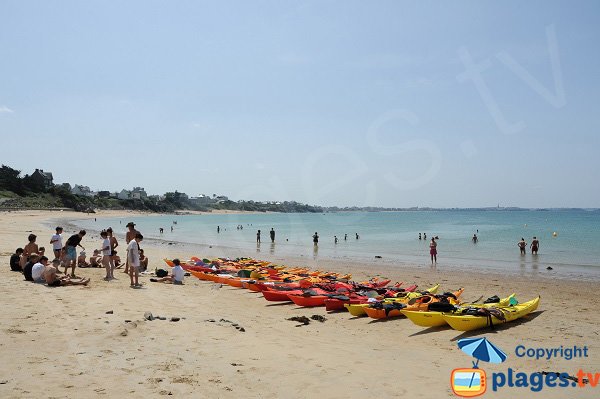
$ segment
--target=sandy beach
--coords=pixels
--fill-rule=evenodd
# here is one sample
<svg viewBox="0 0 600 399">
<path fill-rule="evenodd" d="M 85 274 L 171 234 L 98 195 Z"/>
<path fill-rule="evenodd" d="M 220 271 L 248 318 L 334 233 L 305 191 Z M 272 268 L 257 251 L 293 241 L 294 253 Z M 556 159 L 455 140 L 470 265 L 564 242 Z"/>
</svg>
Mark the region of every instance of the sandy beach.
<svg viewBox="0 0 600 399">
<path fill-rule="evenodd" d="M 80 213 L 41 211 L 0 212 L 0 254 L 5 273 L 0 285 L 3 314 L 0 335 L 0 398 L 146 397 L 267 398 L 355 398 L 374 397 L 385 398 L 414 396 L 421 398 L 455 397 L 449 384 L 452 369 L 471 366 L 472 359 L 457 348 L 456 339 L 485 336 L 510 356 L 504 364 L 481 364 L 489 375 L 512 368 L 516 372 L 559 371 L 574 375 L 580 368 L 588 372 L 600 372 L 599 300 L 596 293 L 598 282 L 476 272 L 456 272 L 443 268 L 407 267 L 374 262 L 369 265 L 328 260 L 270 258 L 264 253 L 262 259 L 280 264 L 301 265 L 353 274 L 354 281 L 380 275 L 424 288 L 439 282 L 445 292 L 465 286 L 464 301 L 471 301 L 483 296 L 516 294 L 521 302 L 542 295 L 540 309 L 525 319 L 490 330 L 462 333 L 448 328 L 424 329 L 403 318 L 380 321 L 364 318 L 354 318 L 347 313 L 328 313 L 322 308 L 300 308 L 292 304 L 274 304 L 265 301 L 260 294 L 187 277 L 183 286 L 149 283 L 149 276 L 141 277 L 144 289 L 129 289 L 129 277 L 119 272 L 115 281 L 102 281 L 103 269 L 78 269 L 78 275 L 91 278 L 90 286 L 52 288 L 23 281 L 22 274 L 9 272 L 9 258 L 16 248 L 26 245 L 28 232 L 38 235 L 38 244 L 49 248 L 52 222 L 86 217 L 129 216 L 127 212 L 105 212 L 87 216 Z M 225 253 L 223 247 L 206 248 L 206 253 L 194 253 L 190 247 L 149 240 L 142 245 L 150 259 L 149 271 L 165 266 L 161 258 L 254 256 L 250 254 Z M 600 387 L 588 387 L 582 388 L 548 388 L 536 393 L 525 387 L 502 388 L 494 393 L 490 386 L 484 397 L 597 398 Z M 539 360 L 514 355 L 517 345 L 534 348 L 588 347 L 588 358 Z M 328 320 L 299 326 L 288 317 L 322 315 Z M 89 250 L 99 247 L 99 234 L 90 232 L 81 243 Z M 144 321 L 144 313 L 149 311 L 168 320 Z M 125 244 L 124 231 L 115 231 L 123 250 Z M 73 229 L 63 232 L 65 241 Z M 176 322 L 168 321 L 172 317 L 181 318 Z"/>
</svg>

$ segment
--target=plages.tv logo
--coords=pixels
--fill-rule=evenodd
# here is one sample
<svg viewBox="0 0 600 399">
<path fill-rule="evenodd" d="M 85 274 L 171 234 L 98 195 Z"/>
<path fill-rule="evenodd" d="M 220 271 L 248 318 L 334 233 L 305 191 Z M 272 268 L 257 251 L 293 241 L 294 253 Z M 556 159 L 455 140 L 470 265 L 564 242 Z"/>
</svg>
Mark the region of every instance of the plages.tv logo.
<svg viewBox="0 0 600 399">
<path fill-rule="evenodd" d="M 495 363 L 502 363 L 508 357 L 505 353 L 485 338 L 466 338 L 458 341 L 458 347 L 464 352 L 477 359 L 472 368 L 457 368 L 452 371 L 450 383 L 453 391 L 457 396 L 466 397 L 474 397 L 484 394 L 487 388 L 487 380 L 485 370 L 478 368 L 479 361 Z"/>
</svg>

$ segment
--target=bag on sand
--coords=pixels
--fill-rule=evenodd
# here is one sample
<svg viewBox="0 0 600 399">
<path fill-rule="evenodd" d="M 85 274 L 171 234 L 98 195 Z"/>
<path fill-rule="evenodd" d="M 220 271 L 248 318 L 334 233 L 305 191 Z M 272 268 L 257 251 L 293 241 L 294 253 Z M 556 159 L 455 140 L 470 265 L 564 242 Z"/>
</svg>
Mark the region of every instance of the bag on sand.
<svg viewBox="0 0 600 399">
<path fill-rule="evenodd" d="M 168 273 L 166 270 L 162 269 L 159 269 L 157 270 L 156 271 L 156 276 L 159 277 L 165 277 L 169 274 Z"/>
</svg>

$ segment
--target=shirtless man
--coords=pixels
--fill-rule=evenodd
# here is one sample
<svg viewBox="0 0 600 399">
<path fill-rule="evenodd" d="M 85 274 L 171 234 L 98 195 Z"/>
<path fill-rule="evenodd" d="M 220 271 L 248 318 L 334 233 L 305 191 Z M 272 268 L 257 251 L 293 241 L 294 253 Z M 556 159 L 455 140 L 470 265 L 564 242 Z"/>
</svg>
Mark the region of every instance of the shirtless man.
<svg viewBox="0 0 600 399">
<path fill-rule="evenodd" d="M 130 242 L 135 239 L 136 235 L 140 233 L 135 229 L 135 223 L 131 222 L 129 222 L 126 226 L 128 229 L 125 239 L 126 239 L 126 243 L 128 246 Z M 128 274 L 129 272 L 129 256 L 127 256 L 124 273 Z"/>
<path fill-rule="evenodd" d="M 56 259 L 52 261 L 52 265 L 46 267 L 43 273 L 43 277 L 48 286 L 54 287 L 72 285 L 87 285 L 91 279 L 88 278 L 72 279 L 67 276 L 64 276 L 60 278 L 57 277 L 57 269 L 60 265 L 60 260 Z"/>
<path fill-rule="evenodd" d="M 520 249 L 520 253 L 521 255 L 525 255 L 526 253 L 526 248 L 527 244 L 523 237 L 522 239 L 521 237 L 521 241 L 517 242 L 519 243 L 517 244 Z"/>
<path fill-rule="evenodd" d="M 534 236 L 531 245 L 530 243 L 531 253 L 537 255 L 540 244 L 538 239 Z"/>
</svg>

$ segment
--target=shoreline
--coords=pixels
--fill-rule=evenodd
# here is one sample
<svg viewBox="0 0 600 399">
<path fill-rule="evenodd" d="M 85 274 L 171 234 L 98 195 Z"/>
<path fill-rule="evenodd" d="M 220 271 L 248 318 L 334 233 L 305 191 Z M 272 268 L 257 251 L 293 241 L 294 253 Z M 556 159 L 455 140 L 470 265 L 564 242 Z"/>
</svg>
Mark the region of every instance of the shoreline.
<svg viewBox="0 0 600 399">
<path fill-rule="evenodd" d="M 52 288 L 23 281 L 20 273 L 8 273 L 0 282 L 1 298 L 6 320 L 0 336 L 0 355 L 13 361 L 0 365 L 6 383 L 0 385 L 1 397 L 90 397 L 107 396 L 160 397 L 167 395 L 237 398 L 302 398 L 318 394 L 333 398 L 363 398 L 365 394 L 387 397 L 414 395 L 424 398 L 454 397 L 448 384 L 450 372 L 457 367 L 469 367 L 471 359 L 456 347 L 456 339 L 477 336 L 448 329 L 423 329 L 402 318 L 382 322 L 352 317 L 347 313 L 327 313 L 323 308 L 306 308 L 268 303 L 259 294 L 186 277 L 184 286 L 150 283 L 147 276 L 140 276 L 145 288 L 138 290 L 129 289 L 129 278 L 118 272 L 116 281 L 102 281 L 103 269 L 78 269 L 78 274 L 92 279 L 89 287 Z M 593 311 L 600 303 L 596 293 L 597 282 L 508 275 L 485 272 L 463 272 L 445 268 L 368 266 L 336 259 L 311 259 L 298 259 L 303 267 L 353 273 L 354 280 L 380 276 L 424 288 L 440 282 L 441 292 L 465 287 L 464 301 L 473 301 L 482 296 L 517 294 L 519 301 L 528 301 L 539 294 L 543 298 L 538 311 L 521 321 L 475 332 L 479 336 L 485 336 L 510 355 L 505 365 L 484 365 L 489 373 L 513 368 L 521 372 L 600 370 L 600 342 L 597 331 L 600 315 Z M 30 230 L 38 235 L 38 242 L 47 248 L 56 214 L 26 212 L 19 214 L 0 214 L 0 256 L 7 268 L 9 256 L 16 246 L 22 246 Z M 587 346 L 591 357 L 583 359 L 554 359 L 550 361 L 515 357 L 515 347 L 521 344 L 531 347 Z M 149 270 L 165 266 L 161 259 L 197 255 L 193 248 L 178 244 L 170 245 L 149 240 L 144 247 L 150 259 Z M 528 390 L 507 388 L 497 392 L 487 391 L 486 398 L 527 397 Z M 286 319 L 295 316 L 309 316 L 324 315 L 327 321 L 300 327 Z M 182 317 L 179 322 L 143 321 L 146 310 L 156 315 Z M 391 369 L 398 371 L 402 378 L 373 378 L 373 371 Z M 543 396 L 551 399 L 569 396 L 563 389 L 545 389 Z M 92 232 L 81 242 L 89 250 L 100 243 L 96 233 Z M 585 398 L 597 397 L 597 389 L 587 388 L 570 394 Z M 272 256 L 271 261 L 296 266 L 294 258 Z M 206 257 L 218 256 L 224 248 L 212 247 Z M 123 233 L 117 232 L 120 248 L 124 247 Z M 244 327 L 245 333 L 233 328 L 232 322 Z M 77 216 L 65 213 L 60 218 L 68 219 Z M 266 252 L 260 258 L 269 258 Z"/>
<path fill-rule="evenodd" d="M 290 263 L 301 266 L 318 267 L 322 263 L 328 265 L 335 265 L 342 262 L 350 264 L 352 269 L 359 269 L 365 265 L 370 269 L 384 269 L 389 274 L 399 274 L 402 270 L 419 271 L 443 271 L 455 273 L 470 273 L 504 275 L 566 281 L 585 281 L 592 280 L 600 282 L 600 268 L 593 265 L 574 265 L 558 263 L 545 260 L 545 255 L 533 258 L 528 253 L 526 262 L 523 258 L 508 260 L 485 259 L 483 266 L 477 264 L 480 260 L 465 258 L 442 258 L 437 265 L 431 265 L 427 256 L 419 258 L 394 254 L 377 259 L 373 257 L 357 255 L 351 252 L 333 256 L 320 254 L 316 256 L 298 253 L 299 249 L 307 249 L 285 244 L 284 251 L 278 253 L 269 242 L 264 242 L 261 246 L 252 248 L 236 246 L 235 240 L 230 245 L 216 244 L 208 242 L 188 242 L 175 238 L 171 239 L 145 235 L 144 246 L 152 245 L 158 247 L 168 245 L 180 248 L 188 257 L 192 256 L 234 258 L 249 256 L 272 262 L 285 264 Z M 112 212 L 108 214 L 102 214 L 97 217 L 125 218 L 130 216 L 149 217 L 166 215 L 162 214 L 131 212 Z M 73 220 L 67 224 L 77 230 L 82 227 Z M 100 230 L 91 228 L 90 231 L 99 234 Z M 553 270 L 547 270 L 546 266 L 552 266 Z M 253 212 L 245 212 L 249 214 L 261 214 Z"/>
</svg>

